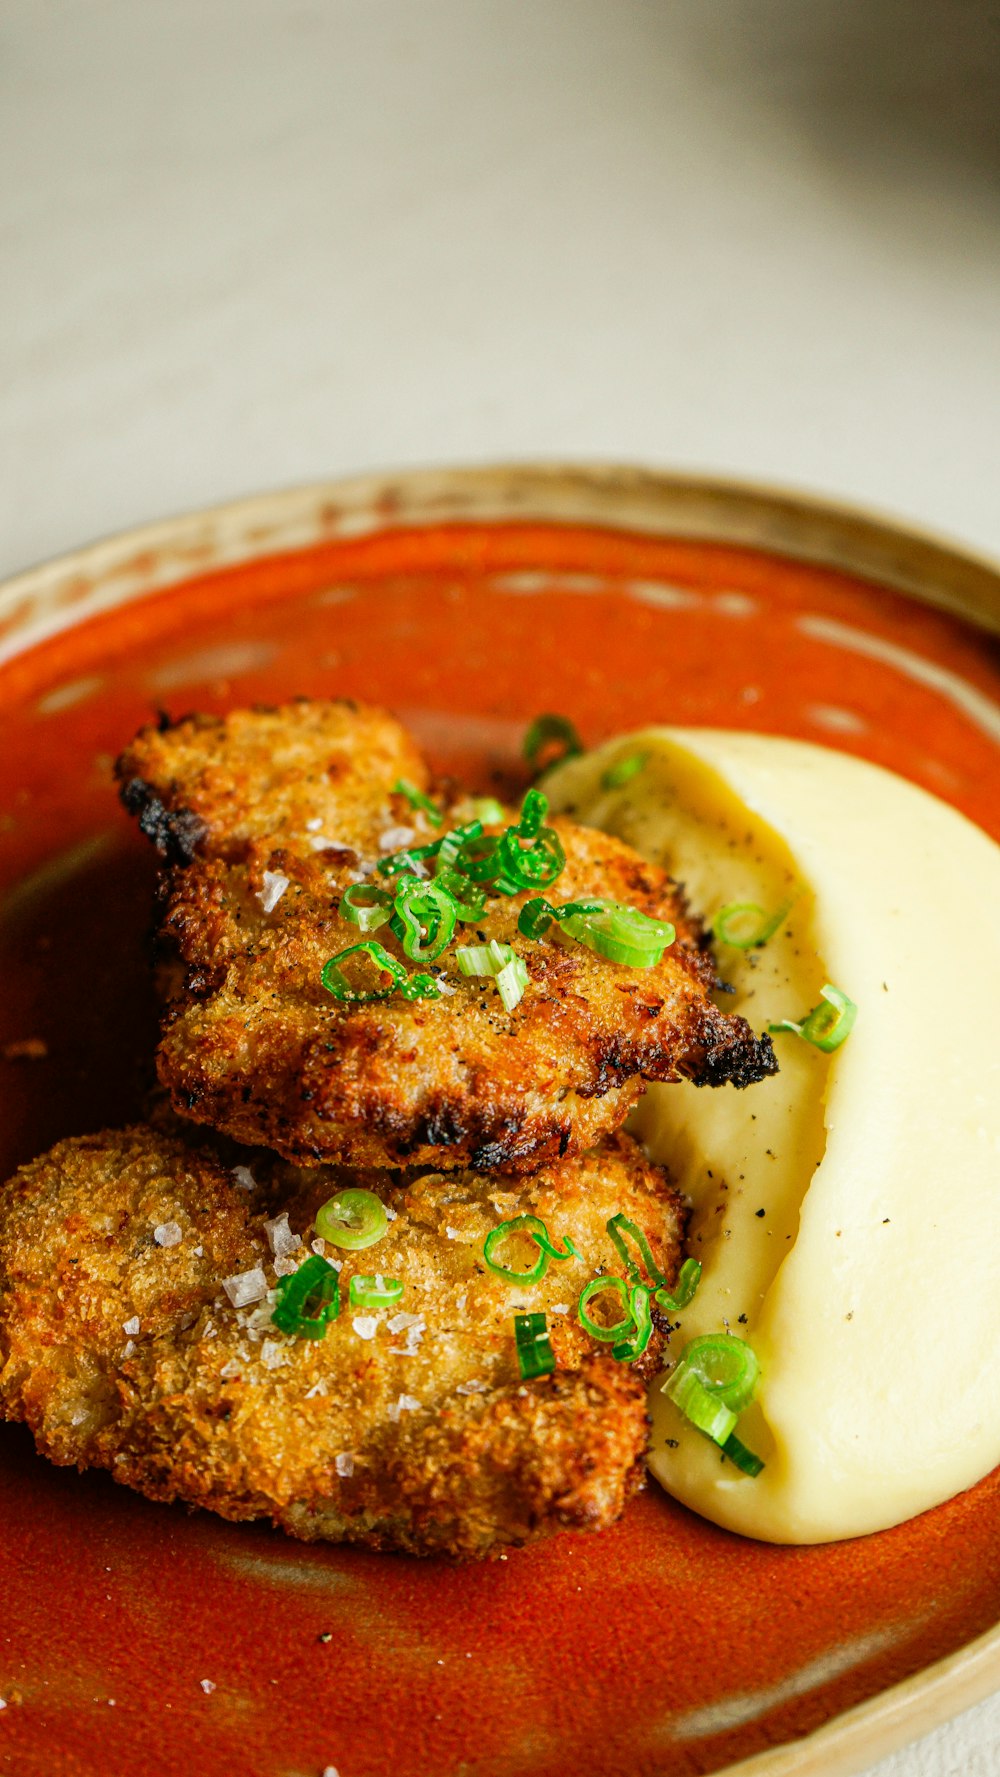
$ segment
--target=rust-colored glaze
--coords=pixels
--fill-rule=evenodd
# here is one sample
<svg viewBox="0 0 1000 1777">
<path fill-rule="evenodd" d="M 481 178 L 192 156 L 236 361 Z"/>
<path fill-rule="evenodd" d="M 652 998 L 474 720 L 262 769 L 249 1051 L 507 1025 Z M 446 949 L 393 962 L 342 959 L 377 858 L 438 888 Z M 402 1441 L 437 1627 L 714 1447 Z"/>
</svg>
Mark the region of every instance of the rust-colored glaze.
<svg viewBox="0 0 1000 1777">
<path fill-rule="evenodd" d="M 489 1777 L 703 1773 L 800 1734 L 965 1643 L 1000 1617 L 999 1477 L 897 1531 L 850 1543 L 797 1551 L 752 1544 L 704 1524 L 652 1488 L 605 1537 L 567 1536 L 485 1567 L 461 1569 L 293 1543 L 271 1532 L 148 1504 L 97 1475 L 75 1476 L 40 1462 L 20 1428 L 0 1429 L 0 1767 L 23 1777 L 120 1773 L 317 1777 L 329 1763 L 345 1777 L 418 1777 L 455 1771 Z M 61 1135 L 135 1115 L 153 1041 L 154 1011 L 141 957 L 152 864 L 114 805 L 108 765 L 123 739 L 161 703 L 173 712 L 304 692 L 375 697 L 413 721 L 439 765 L 471 774 L 484 789 L 515 774 L 517 735 L 540 707 L 566 711 L 590 741 L 650 720 L 754 728 L 833 744 L 889 765 L 998 832 L 997 752 L 973 706 L 886 659 L 859 654 L 802 627 L 803 616 L 823 618 L 944 668 L 983 695 L 1000 689 L 989 643 L 954 620 L 836 573 L 745 550 L 558 526 L 447 526 L 342 542 L 205 576 L 72 630 L 0 668 L 0 884 L 7 888 L 40 871 L 32 893 L 14 895 L 0 930 L 0 1045 L 41 1037 L 48 1058 L 0 1060 L 2 1174 Z"/>
</svg>

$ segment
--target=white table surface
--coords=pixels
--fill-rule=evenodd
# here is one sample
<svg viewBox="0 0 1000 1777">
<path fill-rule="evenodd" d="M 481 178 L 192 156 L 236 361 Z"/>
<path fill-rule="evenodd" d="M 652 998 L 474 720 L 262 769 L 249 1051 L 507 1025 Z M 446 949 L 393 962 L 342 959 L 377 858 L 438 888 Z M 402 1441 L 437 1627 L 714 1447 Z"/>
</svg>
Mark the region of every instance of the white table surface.
<svg viewBox="0 0 1000 1777">
<path fill-rule="evenodd" d="M 0 574 L 131 524 L 240 494 L 368 468 L 520 458 L 619 459 L 774 481 L 880 508 L 1000 557 L 1000 19 L 991 0 L 250 0 L 3 0 L 0 24 Z M 878 1777 L 993 1777 L 1000 1768 L 1000 1698 L 877 1766 Z"/>
</svg>

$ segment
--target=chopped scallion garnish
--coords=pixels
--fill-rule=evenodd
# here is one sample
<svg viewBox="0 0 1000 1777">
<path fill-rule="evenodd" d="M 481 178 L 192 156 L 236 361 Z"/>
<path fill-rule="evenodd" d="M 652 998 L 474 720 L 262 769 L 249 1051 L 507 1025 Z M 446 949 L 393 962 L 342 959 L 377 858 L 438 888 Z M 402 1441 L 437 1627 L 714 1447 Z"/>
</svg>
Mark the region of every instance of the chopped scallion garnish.
<svg viewBox="0 0 1000 1777">
<path fill-rule="evenodd" d="M 399 778 L 393 786 L 393 792 L 402 795 L 411 806 L 422 811 L 434 826 L 441 826 L 443 819 L 443 815 L 435 803 L 408 780 Z"/>
<path fill-rule="evenodd" d="M 580 1295 L 577 1307 L 577 1315 L 580 1325 L 593 1337 L 602 1342 L 614 1342 L 627 1335 L 635 1324 L 630 1303 L 629 1287 L 625 1280 L 616 1276 L 599 1276 L 592 1279 L 584 1288 Z M 623 1317 L 609 1326 L 595 1321 L 589 1313 L 589 1303 L 597 1296 L 609 1290 L 620 1298 L 624 1312 Z"/>
<path fill-rule="evenodd" d="M 742 1441 L 732 1432 L 721 1445 L 723 1453 L 739 1469 L 745 1474 L 753 1478 L 760 1474 L 765 1465 L 761 1458 L 741 1442 Z"/>
<path fill-rule="evenodd" d="M 390 920 L 393 909 L 393 896 L 391 892 L 374 884 L 361 883 L 352 885 L 343 893 L 338 909 L 342 917 L 358 927 L 365 933 L 375 930 Z"/>
<path fill-rule="evenodd" d="M 824 1052 L 832 1052 L 842 1045 L 851 1032 L 857 1016 L 858 1007 L 847 995 L 834 985 L 827 983 L 821 989 L 822 1003 L 813 1008 L 801 1023 L 786 1019 L 769 1023 L 768 1029 L 770 1033 L 792 1032 Z"/>
<path fill-rule="evenodd" d="M 344 1250 L 360 1250 L 374 1244 L 383 1238 L 387 1230 L 388 1222 L 385 1206 L 373 1192 L 365 1189 L 346 1189 L 329 1198 L 317 1213 L 315 1224 L 316 1232 L 323 1240 Z"/>
<path fill-rule="evenodd" d="M 350 1278 L 349 1297 L 352 1306 L 378 1307 L 391 1305 L 400 1299 L 403 1293 L 403 1285 L 400 1280 L 393 1278 L 386 1278 L 379 1274 L 375 1276 L 356 1274 Z"/>
<path fill-rule="evenodd" d="M 515 954 L 511 946 L 495 939 L 482 945 L 457 946 L 454 955 L 461 973 L 467 976 L 496 976 L 508 964 Z"/>
<path fill-rule="evenodd" d="M 634 1335 L 617 1342 L 612 1346 L 612 1357 L 621 1362 L 634 1362 L 644 1353 L 648 1346 L 652 1331 L 652 1322 L 650 1308 L 650 1291 L 643 1284 L 632 1285 L 629 1294 L 629 1305 L 635 1328 Z"/>
<path fill-rule="evenodd" d="M 759 1376 L 759 1365 L 755 1353 L 746 1342 L 727 1334 L 701 1336 L 685 1347 L 678 1365 L 662 1389 L 695 1427 L 715 1442 L 743 1473 L 752 1476 L 760 1474 L 764 1462 L 734 1436 L 738 1414 L 751 1402 Z"/>
<path fill-rule="evenodd" d="M 392 876 L 400 872 L 407 871 L 417 874 L 427 860 L 437 855 L 444 841 L 440 839 L 421 846 L 410 846 L 391 853 L 378 861 L 376 868 L 379 874 Z"/>
<path fill-rule="evenodd" d="M 523 1214 L 500 1223 L 489 1233 L 484 1244 L 484 1258 L 488 1269 L 509 1283 L 523 1285 L 538 1282 L 545 1274 L 550 1258 L 561 1262 L 573 1257 L 580 1260 L 581 1254 L 570 1237 L 565 1239 L 565 1250 L 561 1251 L 553 1244 L 543 1219 L 531 1214 Z M 519 1233 L 530 1236 L 540 1249 L 538 1260 L 529 1272 L 517 1272 L 497 1263 L 492 1256 L 502 1240 Z"/>
<path fill-rule="evenodd" d="M 655 1294 L 655 1300 L 667 1313 L 675 1313 L 688 1306 L 695 1295 L 702 1273 L 702 1264 L 693 1258 L 687 1258 L 681 1266 L 676 1285 L 672 1291 L 668 1288 L 659 1288 Z"/>
<path fill-rule="evenodd" d="M 455 867 L 459 853 L 466 842 L 479 837 L 483 831 L 483 824 L 478 818 L 454 827 L 438 841 L 436 872 L 440 872 Z"/>
<path fill-rule="evenodd" d="M 367 940 L 347 947 L 328 959 L 321 973 L 322 986 L 339 1002 L 351 1004 L 365 1004 L 387 1000 L 398 992 L 406 1001 L 421 998 L 436 999 L 442 997 L 432 975 L 419 973 L 410 976 L 400 963 L 375 940 Z M 367 958 L 376 970 L 390 977 L 391 985 L 387 988 L 360 989 L 352 985 L 340 965 L 353 955 Z"/>
<path fill-rule="evenodd" d="M 486 903 L 486 892 L 484 887 L 453 868 L 439 869 L 435 883 L 452 898 L 456 909 L 457 918 L 464 923 L 476 922 L 483 916 Z"/>
<path fill-rule="evenodd" d="M 506 1011 L 514 1010 L 531 979 L 526 966 L 509 945 L 492 939 L 488 944 L 475 946 L 458 946 L 454 954 L 460 970 L 465 976 L 491 976 L 495 978 L 497 988 Z"/>
<path fill-rule="evenodd" d="M 280 1279 L 277 1288 L 277 1299 L 272 1310 L 272 1322 L 282 1331 L 290 1335 L 316 1339 L 324 1339 L 328 1323 L 338 1317 L 340 1309 L 338 1274 L 334 1267 L 318 1254 L 307 1259 L 291 1274 Z"/>
<path fill-rule="evenodd" d="M 575 727 L 566 717 L 553 713 L 543 713 L 532 722 L 525 734 L 523 742 L 523 754 L 538 776 L 568 758 L 583 753 L 583 746 Z"/>
<path fill-rule="evenodd" d="M 405 873 L 397 882 L 394 899 L 393 931 L 400 940 L 405 954 L 413 960 L 430 961 L 436 959 L 446 947 L 453 935 L 459 912 L 453 898 L 438 880 L 425 881 Z"/>
<path fill-rule="evenodd" d="M 763 946 L 778 930 L 790 910 L 792 902 L 786 902 L 775 913 L 769 914 L 757 903 L 732 902 L 718 911 L 711 922 L 711 928 L 716 938 L 730 947 L 746 950 Z"/>
<path fill-rule="evenodd" d="M 636 1244 L 648 1277 L 658 1286 L 667 1287 L 667 1278 L 656 1264 L 646 1235 L 636 1223 L 621 1213 L 617 1213 L 606 1222 L 607 1231 L 625 1267 L 629 1278 L 634 1284 L 643 1281 L 640 1269 L 628 1252 L 624 1236 L 628 1237 Z"/>
<path fill-rule="evenodd" d="M 526 965 L 520 957 L 514 956 L 511 960 L 496 976 L 496 985 L 502 1002 L 506 1011 L 510 1012 L 519 1004 L 529 983 L 530 978 Z"/>
<path fill-rule="evenodd" d="M 680 1362 L 663 1390 L 687 1419 L 708 1437 L 721 1446 L 732 1433 L 737 1421 L 737 1413 L 701 1382 L 695 1372 Z"/>
<path fill-rule="evenodd" d="M 620 758 L 605 770 L 601 778 L 601 786 L 605 789 L 613 789 L 622 787 L 645 768 L 648 756 L 644 753 L 631 753 Z"/>
<path fill-rule="evenodd" d="M 515 1313 L 514 1318 L 515 1337 L 521 1377 L 525 1380 L 551 1373 L 555 1370 L 555 1356 L 547 1331 L 547 1318 L 543 1312 Z"/>
<path fill-rule="evenodd" d="M 651 968 L 659 964 L 665 949 L 675 942 L 676 932 L 672 923 L 655 919 L 633 908 L 606 900 L 566 903 L 555 907 L 541 896 L 527 901 L 519 914 L 518 930 L 530 938 L 539 939 L 555 920 L 566 935 L 611 960 L 637 968 Z"/>
</svg>

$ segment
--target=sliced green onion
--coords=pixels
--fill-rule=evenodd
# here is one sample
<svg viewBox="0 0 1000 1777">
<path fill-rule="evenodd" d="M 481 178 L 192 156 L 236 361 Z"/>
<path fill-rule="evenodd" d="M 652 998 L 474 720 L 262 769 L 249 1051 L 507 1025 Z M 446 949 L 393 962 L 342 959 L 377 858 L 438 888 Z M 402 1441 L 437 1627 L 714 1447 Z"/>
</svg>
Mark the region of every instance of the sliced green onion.
<svg viewBox="0 0 1000 1777">
<path fill-rule="evenodd" d="M 458 946 L 454 953 L 460 972 L 467 976 L 497 976 L 510 962 L 515 954 L 511 946 L 496 939 L 482 945 Z"/>
<path fill-rule="evenodd" d="M 551 1258 L 561 1262 L 573 1258 L 582 1261 L 583 1256 L 570 1236 L 565 1236 L 563 1250 L 559 1250 L 553 1243 L 543 1222 L 539 1220 L 537 1229 L 531 1230 L 532 1236 L 542 1250 Z"/>
<path fill-rule="evenodd" d="M 759 1376 L 759 1364 L 752 1347 L 742 1340 L 726 1333 L 698 1337 L 684 1348 L 681 1362 L 698 1378 L 701 1383 L 735 1412 L 740 1412 L 752 1399 Z"/>
<path fill-rule="evenodd" d="M 607 900 L 593 899 L 554 906 L 542 897 L 534 897 L 521 908 L 517 927 L 524 935 L 538 940 L 554 920 L 565 934 L 611 960 L 639 968 L 651 968 L 659 963 L 665 950 L 675 941 L 676 931 L 671 923 L 655 919 L 633 908 Z"/>
<path fill-rule="evenodd" d="M 353 885 L 346 890 L 341 898 L 338 910 L 342 917 L 359 927 L 361 931 L 366 933 L 377 929 L 391 918 L 393 906 L 393 896 L 389 891 L 374 884 L 362 883 Z"/>
<path fill-rule="evenodd" d="M 583 746 L 575 727 L 566 717 L 553 713 L 540 714 L 530 725 L 523 739 L 523 755 L 538 775 L 568 758 L 583 753 Z"/>
<path fill-rule="evenodd" d="M 650 1308 L 650 1291 L 641 1284 L 632 1286 L 629 1296 L 629 1304 L 636 1330 L 634 1336 L 615 1343 L 612 1348 L 612 1357 L 621 1362 L 634 1362 L 647 1350 L 652 1331 L 652 1324 Z"/>
<path fill-rule="evenodd" d="M 555 1371 L 555 1356 L 547 1331 L 547 1319 L 545 1313 L 532 1312 L 514 1314 L 515 1337 L 521 1377 L 526 1380 Z"/>
<path fill-rule="evenodd" d="M 441 826 L 443 819 L 443 815 L 435 803 L 415 786 L 407 780 L 399 778 L 393 786 L 393 793 L 401 794 L 415 809 L 422 810 L 434 826 Z"/>
<path fill-rule="evenodd" d="M 460 850 L 466 842 L 481 837 L 483 830 L 482 822 L 477 818 L 452 829 L 442 837 L 437 846 L 436 873 L 455 868 Z"/>
<path fill-rule="evenodd" d="M 288 1334 L 317 1340 L 325 1337 L 328 1322 L 338 1317 L 340 1309 L 338 1274 L 334 1267 L 318 1254 L 307 1259 L 291 1274 L 280 1279 L 277 1286 L 277 1299 L 272 1310 L 272 1322 L 282 1331 Z"/>
<path fill-rule="evenodd" d="M 701 1336 L 687 1345 L 675 1370 L 662 1389 L 695 1427 L 713 1440 L 744 1474 L 759 1475 L 765 1464 L 734 1435 L 737 1415 L 752 1399 L 759 1376 L 757 1356 L 746 1342 L 727 1334 Z"/>
<path fill-rule="evenodd" d="M 492 939 L 487 945 L 457 947 L 454 954 L 461 973 L 467 976 L 491 976 L 495 978 L 497 988 L 506 1011 L 514 1010 L 530 981 L 529 972 L 522 959 L 517 956 L 510 945 Z"/>
<path fill-rule="evenodd" d="M 317 1213 L 315 1223 L 316 1233 L 327 1242 L 345 1250 L 361 1250 L 381 1240 L 387 1231 L 388 1223 L 385 1206 L 373 1192 L 365 1189 L 346 1189 L 329 1198 Z"/>
<path fill-rule="evenodd" d="M 732 902 L 718 911 L 711 923 L 711 929 L 718 940 L 734 948 L 746 950 L 763 946 L 781 926 L 792 906 L 792 902 L 786 902 L 774 914 L 769 914 L 757 903 Z"/>
<path fill-rule="evenodd" d="M 492 881 L 500 871 L 496 855 L 500 841 L 497 836 L 480 833 L 469 836 L 462 842 L 454 861 L 455 868 L 476 882 Z"/>
<path fill-rule="evenodd" d="M 620 788 L 643 770 L 647 762 L 648 755 L 644 753 L 632 753 L 622 757 L 605 770 L 601 779 L 601 786 L 605 789 Z"/>
<path fill-rule="evenodd" d="M 481 919 L 486 907 L 486 892 L 484 887 L 453 868 L 445 868 L 438 873 L 435 879 L 436 885 L 451 897 L 455 905 L 457 918 L 464 923 L 472 923 Z"/>
<path fill-rule="evenodd" d="M 458 910 L 452 897 L 437 880 L 425 881 L 410 875 L 404 875 L 398 882 L 394 899 L 395 914 L 392 920 L 392 929 L 400 939 L 405 954 L 413 960 L 428 961 L 436 959 L 446 947 L 453 935 L 458 916 Z"/>
<path fill-rule="evenodd" d="M 385 1001 L 398 992 L 406 1001 L 421 998 L 437 999 L 441 997 L 439 988 L 431 975 L 419 973 L 409 976 L 400 963 L 375 940 L 367 940 L 343 949 L 328 960 L 321 971 L 322 986 L 341 1003 L 364 1004 Z M 392 985 L 385 989 L 359 990 L 351 985 L 340 966 L 351 955 L 365 956 L 380 971 L 390 976 Z"/>
<path fill-rule="evenodd" d="M 555 829 L 543 826 L 530 839 L 517 828 L 511 826 L 497 842 L 496 859 L 499 867 L 496 882 L 499 892 L 508 894 L 519 893 L 526 889 L 549 887 L 565 868 L 565 851 Z"/>
<path fill-rule="evenodd" d="M 822 1003 L 813 1008 L 800 1024 L 788 1019 L 769 1023 L 768 1030 L 772 1033 L 787 1031 L 794 1033 L 824 1052 L 833 1052 L 847 1039 L 855 1023 L 858 1007 L 850 998 L 834 985 L 827 983 L 821 989 Z"/>
<path fill-rule="evenodd" d="M 553 829 L 542 824 L 549 807 L 548 798 L 538 790 L 532 789 L 525 794 L 518 822 L 508 827 L 499 840 L 496 855 L 498 870 L 497 888 L 504 893 L 518 892 L 529 887 L 546 887 L 555 880 L 565 866 L 565 854 L 561 842 Z"/>
<path fill-rule="evenodd" d="M 606 1229 L 624 1264 L 629 1278 L 634 1284 L 643 1281 L 639 1267 L 630 1256 L 623 1236 L 628 1235 L 638 1248 L 648 1276 L 659 1286 L 667 1287 L 667 1278 L 655 1263 L 647 1237 L 635 1222 L 618 1212 L 606 1222 Z"/>
<path fill-rule="evenodd" d="M 379 874 L 391 876 L 403 871 L 419 874 L 419 866 L 437 855 L 444 840 L 437 840 L 421 846 L 411 846 L 389 854 L 378 861 L 376 868 Z"/>
<path fill-rule="evenodd" d="M 743 1473 L 755 1478 L 765 1467 L 763 1460 L 741 1442 L 742 1441 L 732 1432 L 721 1445 L 723 1452 Z"/>
<path fill-rule="evenodd" d="M 675 1288 L 671 1291 L 667 1288 L 659 1288 L 654 1295 L 656 1303 L 669 1313 L 675 1313 L 688 1306 L 695 1295 L 702 1273 L 702 1264 L 693 1258 L 687 1258 L 681 1266 Z"/>
<path fill-rule="evenodd" d="M 519 820 L 516 824 L 516 831 L 528 838 L 535 836 L 541 828 L 549 807 L 549 799 L 540 791 L 533 788 L 527 791 L 523 799 Z"/>
<path fill-rule="evenodd" d="M 631 1307 L 629 1286 L 622 1278 L 615 1276 L 599 1276 L 591 1280 L 582 1290 L 577 1307 L 577 1315 L 580 1325 L 593 1337 L 602 1342 L 614 1342 L 627 1335 L 635 1323 Z M 596 1295 L 609 1290 L 620 1296 L 625 1313 L 622 1319 L 609 1327 L 593 1320 L 588 1311 L 588 1304 Z"/>
<path fill-rule="evenodd" d="M 378 1307 L 391 1305 L 400 1299 L 403 1293 L 403 1285 L 400 1280 L 393 1278 L 384 1278 L 381 1274 L 369 1275 L 355 1274 L 350 1278 L 349 1297 L 352 1306 Z"/>
<path fill-rule="evenodd" d="M 489 1270 L 509 1283 L 520 1285 L 536 1284 L 543 1277 L 548 1266 L 550 1254 L 548 1250 L 541 1248 L 536 1264 L 528 1272 L 517 1272 L 496 1262 L 492 1256 L 498 1245 L 510 1235 L 522 1232 L 533 1236 L 539 1231 L 547 1234 L 544 1223 L 535 1215 L 525 1214 L 499 1223 L 487 1236 L 483 1248 L 485 1262 Z"/>
<path fill-rule="evenodd" d="M 476 798 L 471 802 L 476 816 L 483 826 L 503 823 L 506 818 L 506 813 L 501 803 L 493 798 Z"/>
<path fill-rule="evenodd" d="M 676 933 L 673 924 L 655 919 L 627 906 L 606 902 L 600 912 L 592 910 L 563 916 L 560 921 L 561 927 L 568 935 L 610 960 L 640 969 L 652 968 L 660 962 L 665 949 L 675 942 Z"/>
<path fill-rule="evenodd" d="M 518 919 L 518 931 L 531 939 L 539 939 L 552 923 L 556 916 L 553 907 L 542 897 L 534 897 L 524 904 L 520 911 Z"/>
<path fill-rule="evenodd" d="M 514 956 L 511 960 L 496 976 L 496 985 L 502 1002 L 506 1011 L 511 1012 L 519 1004 L 530 981 L 529 971 L 521 957 Z"/>
<path fill-rule="evenodd" d="M 737 1422 L 737 1414 L 703 1384 L 695 1373 L 681 1361 L 663 1388 L 686 1418 L 707 1436 L 720 1445 L 731 1435 Z"/>
<path fill-rule="evenodd" d="M 524 935 L 534 939 L 540 938 L 554 921 L 561 926 L 567 920 L 577 915 L 602 912 L 610 904 L 596 899 L 564 903 L 556 908 L 543 897 L 532 897 L 521 909 L 518 920 L 518 929 Z"/>
</svg>

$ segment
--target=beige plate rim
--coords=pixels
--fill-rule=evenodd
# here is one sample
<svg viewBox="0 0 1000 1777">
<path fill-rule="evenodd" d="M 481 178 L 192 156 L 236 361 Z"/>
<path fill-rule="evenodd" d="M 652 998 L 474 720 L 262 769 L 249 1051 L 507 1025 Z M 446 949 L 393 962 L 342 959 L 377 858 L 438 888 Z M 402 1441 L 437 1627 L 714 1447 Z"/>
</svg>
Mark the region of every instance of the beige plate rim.
<svg viewBox="0 0 1000 1777">
<path fill-rule="evenodd" d="M 750 482 L 604 463 L 518 463 L 476 467 L 412 469 L 318 482 L 239 499 L 120 532 L 27 570 L 0 584 L 0 662 L 99 613 L 223 566 L 387 529 L 451 522 L 540 521 L 597 526 L 752 546 L 852 573 L 965 617 L 986 630 L 1000 634 L 1000 566 L 929 533 L 847 504 Z M 812 1734 L 727 1767 L 720 1777 L 850 1777 L 1000 1688 L 1000 1623 L 962 1649 L 830 1721 Z"/>
</svg>

